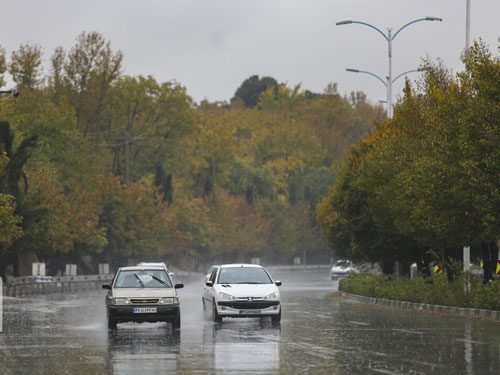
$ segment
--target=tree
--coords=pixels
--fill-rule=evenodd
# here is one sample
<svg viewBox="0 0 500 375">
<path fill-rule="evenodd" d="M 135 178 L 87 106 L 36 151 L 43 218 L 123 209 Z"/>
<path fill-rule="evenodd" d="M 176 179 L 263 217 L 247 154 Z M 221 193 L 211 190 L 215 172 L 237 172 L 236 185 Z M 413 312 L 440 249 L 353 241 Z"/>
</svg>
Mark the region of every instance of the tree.
<svg viewBox="0 0 500 375">
<path fill-rule="evenodd" d="M 480 247 L 493 249 L 500 232 L 499 210 L 500 182 L 498 172 L 500 157 L 498 142 L 500 138 L 499 110 L 498 101 L 499 96 L 500 67 L 482 44 L 476 44 L 464 57 L 466 69 L 455 77 L 441 66 L 427 65 L 424 79 L 416 89 L 407 82 L 402 100 L 397 104 L 393 120 L 380 123 L 372 137 L 355 147 L 337 176 L 337 184 L 319 206 L 318 217 L 331 243 L 351 255 L 374 260 L 392 259 L 402 261 L 423 260 L 427 266 L 430 253 L 438 253 L 440 258 L 460 259 L 462 246 L 471 245 L 478 255 Z M 361 223 L 363 237 L 369 235 L 363 243 L 382 244 L 382 247 L 361 246 L 356 229 Z"/>
<path fill-rule="evenodd" d="M 77 42 L 69 52 L 64 63 L 64 71 L 63 80 L 68 92 L 69 101 L 75 110 L 77 125 L 85 136 L 92 138 L 101 131 L 104 113 L 109 97 L 109 91 L 113 82 L 119 77 L 123 56 L 121 52 L 112 53 L 110 42 L 106 41 L 102 35 L 97 32 L 83 32 L 77 37 Z M 61 80 L 61 67 L 65 52 L 59 47 L 52 58 L 54 81 L 57 85 Z"/>
<path fill-rule="evenodd" d="M 261 78 L 257 75 L 253 75 L 248 78 L 244 81 L 236 91 L 233 99 L 238 98 L 242 99 L 244 103 L 247 108 L 252 108 L 256 106 L 258 102 L 260 95 L 264 92 L 270 88 L 276 88 L 278 85 L 277 81 L 271 77 L 263 77 Z"/>
<path fill-rule="evenodd" d="M 8 157 L 8 161 L 5 167 L 5 174 L 0 177 L 0 192 L 10 194 L 15 201 L 15 207 L 14 214 L 22 218 L 22 229 L 25 235 L 20 237 L 10 246 L 6 250 L 6 258 L 14 261 L 16 271 L 17 264 L 16 260 L 18 255 L 22 252 L 27 251 L 25 237 L 32 223 L 32 220 L 36 220 L 38 213 L 32 210 L 26 203 L 26 194 L 28 190 L 28 181 L 24 172 L 24 167 L 31 155 L 33 150 L 37 145 L 37 135 L 32 135 L 24 138 L 16 149 L 14 149 L 14 135 L 8 122 L 0 121 L 0 151 Z M 21 182 L 23 182 L 23 188 L 21 188 Z"/>
<path fill-rule="evenodd" d="M 4 86 L 6 82 L 4 76 L 4 75 L 7 70 L 7 63 L 6 59 L 5 52 L 4 48 L 0 47 L 0 87 L 2 87 Z"/>
<path fill-rule="evenodd" d="M 185 88 L 175 82 L 159 83 L 151 77 L 132 77 L 126 76 L 118 80 L 112 87 L 110 106 L 111 120 L 107 129 L 105 138 L 113 154 L 114 173 L 123 176 L 126 183 L 130 182 L 132 178 L 136 179 L 148 173 L 154 173 L 156 166 L 162 164 L 166 165 L 177 153 L 177 140 L 183 137 L 191 132 L 191 110 L 192 100 L 186 93 Z"/>
<path fill-rule="evenodd" d="M 11 61 L 9 65 L 9 71 L 19 91 L 28 90 L 32 90 L 41 84 L 42 77 L 42 51 L 39 45 L 21 44 L 19 48 L 12 52 Z"/>
<path fill-rule="evenodd" d="M 5 265 L 6 263 L 4 258 L 6 254 L 6 250 L 19 238 L 22 236 L 22 230 L 20 225 L 22 218 L 15 214 L 16 206 L 14 197 L 12 195 L 0 193 L 0 264 Z M 0 177 L 3 177 L 5 173 L 5 168 L 8 162 L 7 154 L 0 154 Z M 0 276 L 5 278 L 3 265 L 0 269 Z"/>
</svg>

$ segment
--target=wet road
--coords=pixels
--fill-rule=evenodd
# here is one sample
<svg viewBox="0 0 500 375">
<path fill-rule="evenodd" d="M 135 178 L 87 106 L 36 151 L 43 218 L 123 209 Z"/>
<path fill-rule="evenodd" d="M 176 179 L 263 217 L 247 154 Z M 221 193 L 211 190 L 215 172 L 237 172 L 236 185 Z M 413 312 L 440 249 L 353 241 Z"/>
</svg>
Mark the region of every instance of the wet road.
<svg viewBox="0 0 500 375">
<path fill-rule="evenodd" d="M 119 324 L 117 332 L 109 336 L 106 328 L 104 304 L 104 291 L 88 292 L 83 294 L 42 296 L 30 299 L 4 298 L 4 332 L 0 334 L 0 373 L 84 374 L 89 373 L 187 373 L 259 373 L 362 374 L 371 373 L 396 374 L 500 374 L 500 323 L 454 317 L 447 317 L 368 306 L 333 296 L 338 284 L 328 279 L 328 274 L 304 275 L 296 273 L 275 275 L 284 282 L 282 287 L 283 315 L 281 327 L 273 327 L 269 321 L 229 319 L 218 325 L 204 320 L 201 308 L 201 283 L 188 285 L 181 291 L 182 327 L 180 335 L 173 333 L 167 324 Z"/>
</svg>

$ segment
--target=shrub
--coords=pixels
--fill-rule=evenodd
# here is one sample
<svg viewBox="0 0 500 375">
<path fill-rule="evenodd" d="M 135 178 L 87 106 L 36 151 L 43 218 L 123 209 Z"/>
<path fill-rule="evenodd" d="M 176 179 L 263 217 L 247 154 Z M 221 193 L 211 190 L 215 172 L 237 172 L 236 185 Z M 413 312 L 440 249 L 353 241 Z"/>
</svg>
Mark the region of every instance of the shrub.
<svg viewBox="0 0 500 375">
<path fill-rule="evenodd" d="M 500 310 L 500 284 L 497 280 L 484 285 L 481 278 L 471 278 L 469 292 L 465 291 L 465 284 L 463 275 L 453 282 L 448 282 L 445 275 L 437 275 L 431 278 L 418 277 L 411 279 L 404 277 L 397 278 L 387 275 L 355 274 L 342 279 L 339 286 L 339 290 L 349 293 L 372 297 L 421 303 L 460 307 L 494 310 Z"/>
</svg>

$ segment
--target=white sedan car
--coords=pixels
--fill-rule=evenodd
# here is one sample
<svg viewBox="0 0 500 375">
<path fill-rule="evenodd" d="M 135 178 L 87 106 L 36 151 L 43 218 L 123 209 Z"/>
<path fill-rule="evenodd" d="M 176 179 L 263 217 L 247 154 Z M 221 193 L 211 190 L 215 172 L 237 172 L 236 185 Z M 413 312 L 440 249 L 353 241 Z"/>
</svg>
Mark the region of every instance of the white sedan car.
<svg viewBox="0 0 500 375">
<path fill-rule="evenodd" d="M 334 263 L 334 264 L 331 269 L 331 278 L 332 280 L 339 279 L 350 274 L 357 273 L 359 273 L 359 270 L 357 268 L 351 261 L 347 260 L 339 260 Z"/>
<path fill-rule="evenodd" d="M 273 324 L 280 323 L 281 317 L 280 293 L 277 287 L 281 285 L 281 281 L 274 281 L 267 271 L 262 267 L 258 265 L 248 264 L 225 264 L 211 267 L 205 281 L 203 300 L 203 308 L 205 312 L 211 312 L 214 321 L 221 323 L 223 317 L 271 317 Z"/>
</svg>

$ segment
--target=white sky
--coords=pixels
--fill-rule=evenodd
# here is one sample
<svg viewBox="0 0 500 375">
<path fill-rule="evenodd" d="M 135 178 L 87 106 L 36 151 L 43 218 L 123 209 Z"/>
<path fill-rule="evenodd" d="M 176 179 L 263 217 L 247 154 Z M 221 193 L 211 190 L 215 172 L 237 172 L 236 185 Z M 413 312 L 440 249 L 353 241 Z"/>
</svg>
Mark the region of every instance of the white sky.
<svg viewBox="0 0 500 375">
<path fill-rule="evenodd" d="M 9 54 L 22 43 L 30 42 L 39 44 L 44 50 L 46 67 L 55 47 L 61 45 L 68 49 L 81 31 L 99 31 L 110 41 L 114 50 L 121 49 L 125 55 L 123 73 L 133 75 L 150 74 L 161 81 L 174 79 L 187 87 L 189 94 L 198 101 L 204 98 L 211 100 L 229 100 L 243 80 L 253 74 L 272 76 L 281 82 L 292 84 L 302 83 L 304 89 L 321 93 L 329 82 L 338 82 L 341 94 L 356 90 L 364 90 L 373 102 L 385 98 L 385 88 L 379 81 L 366 75 L 347 73 L 344 68 L 352 67 L 373 72 L 383 77 L 387 74 L 387 53 L 385 40 L 373 30 L 361 25 L 335 26 L 336 21 L 344 19 L 361 20 L 375 25 L 384 30 L 389 27 L 396 29 L 411 20 L 430 15 L 443 18 L 444 22 L 420 22 L 402 31 L 394 41 L 393 75 L 419 66 L 422 57 L 438 58 L 455 71 L 462 69 L 459 57 L 465 43 L 465 0 L 83 0 L 1 0 L 0 43 Z M 500 0 L 471 0 L 471 33 L 473 39 L 481 37 L 496 54 L 500 32 Z M 399 80 L 393 90 L 397 96 L 401 91 L 403 80 Z"/>
</svg>

